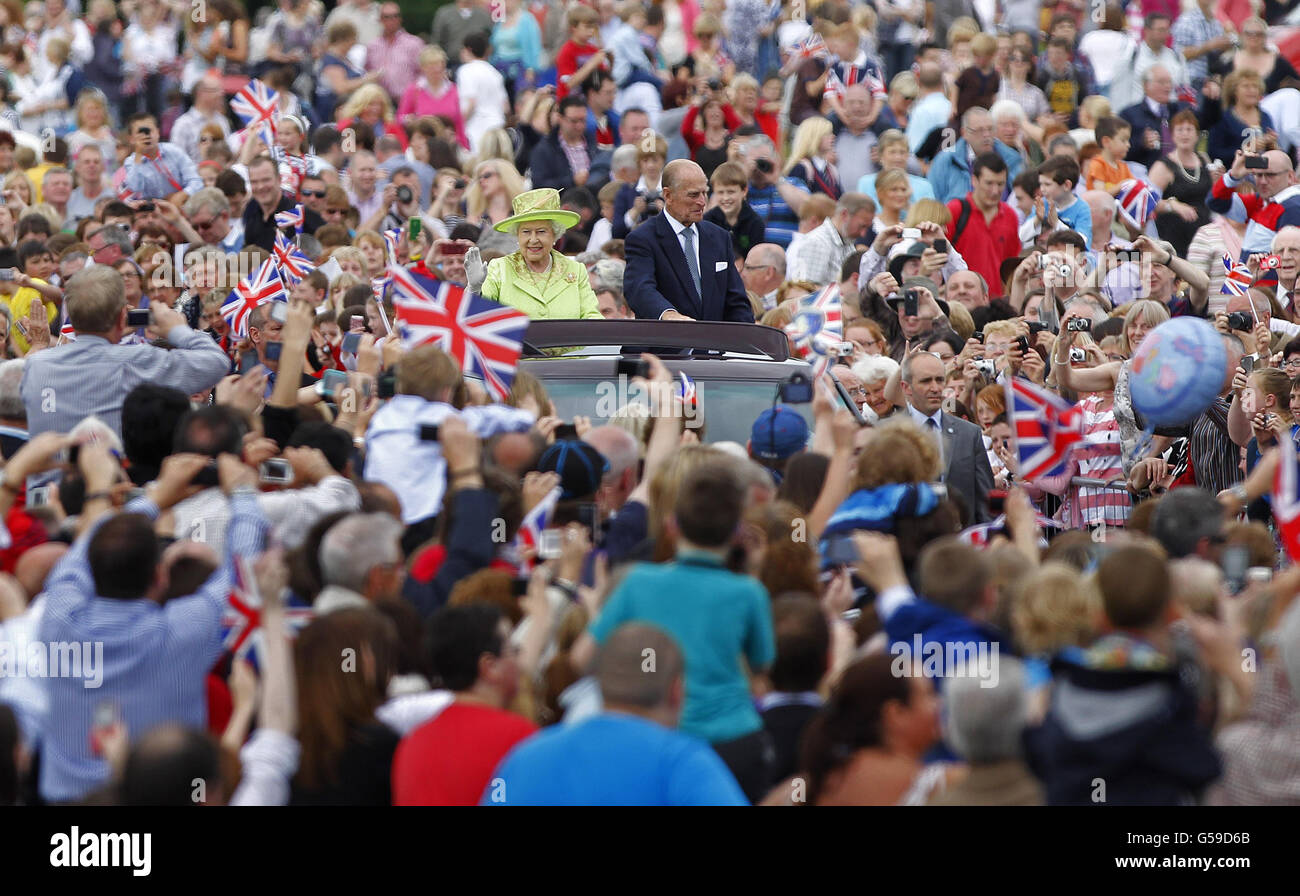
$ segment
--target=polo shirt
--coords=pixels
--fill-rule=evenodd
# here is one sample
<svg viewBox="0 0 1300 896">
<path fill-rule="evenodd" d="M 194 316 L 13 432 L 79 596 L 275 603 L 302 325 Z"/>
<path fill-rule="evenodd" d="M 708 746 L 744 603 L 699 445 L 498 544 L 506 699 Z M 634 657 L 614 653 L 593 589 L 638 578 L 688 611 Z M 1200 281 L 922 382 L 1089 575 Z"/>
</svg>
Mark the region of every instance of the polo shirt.
<svg viewBox="0 0 1300 896">
<path fill-rule="evenodd" d="M 705 805 L 749 805 L 734 778 L 718 754 L 704 742 L 636 716 L 607 712 L 576 723 L 549 727 L 515 746 L 493 773 L 492 780 L 502 785 L 489 784 L 481 798 L 481 805 L 528 806 L 578 805 L 684 806 Z"/>
<path fill-rule="evenodd" d="M 1017 214 L 1011 206 L 1005 203 L 999 203 L 999 209 L 992 222 L 988 222 L 976 205 L 972 193 L 967 193 L 965 200 L 971 209 L 966 226 L 959 236 L 955 231 L 961 212 L 961 200 L 952 200 L 946 204 L 952 218 L 947 228 L 947 238 L 966 261 L 968 268 L 981 274 L 989 285 L 990 298 L 1002 297 L 1005 293 L 1000 272 L 1001 262 L 1007 258 L 1018 256 L 1021 248 Z"/>
</svg>

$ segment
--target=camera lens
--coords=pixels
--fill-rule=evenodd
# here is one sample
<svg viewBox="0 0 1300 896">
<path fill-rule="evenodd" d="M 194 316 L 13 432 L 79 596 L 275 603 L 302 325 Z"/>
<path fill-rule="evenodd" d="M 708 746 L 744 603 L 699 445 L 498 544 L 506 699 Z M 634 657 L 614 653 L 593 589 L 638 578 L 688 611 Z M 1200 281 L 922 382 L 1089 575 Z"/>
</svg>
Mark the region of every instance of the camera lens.
<svg viewBox="0 0 1300 896">
<path fill-rule="evenodd" d="M 467 180 L 462 178 L 455 181 L 454 187 L 458 190 L 462 190 L 466 188 L 468 184 Z"/>
<path fill-rule="evenodd" d="M 396 194 L 398 202 L 405 204 L 412 201 L 414 194 L 410 187 L 405 185 L 402 185 L 397 188 Z"/>
</svg>

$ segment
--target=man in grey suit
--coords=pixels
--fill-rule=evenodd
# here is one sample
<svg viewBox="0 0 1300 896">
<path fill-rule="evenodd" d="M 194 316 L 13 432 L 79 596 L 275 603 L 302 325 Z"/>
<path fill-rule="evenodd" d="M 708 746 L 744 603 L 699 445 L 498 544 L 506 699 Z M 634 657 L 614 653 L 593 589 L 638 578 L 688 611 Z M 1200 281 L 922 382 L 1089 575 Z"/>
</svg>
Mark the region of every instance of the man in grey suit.
<svg viewBox="0 0 1300 896">
<path fill-rule="evenodd" d="M 985 522 L 990 519 L 986 502 L 987 492 L 993 488 L 993 477 L 984 444 L 982 432 L 978 426 L 942 411 L 943 394 L 946 378 L 946 365 L 935 355 L 926 351 L 905 357 L 901 373 L 903 390 L 908 402 L 908 412 L 912 420 L 924 431 L 935 439 L 940 451 L 940 469 L 950 494 L 960 494 L 974 522 Z"/>
</svg>

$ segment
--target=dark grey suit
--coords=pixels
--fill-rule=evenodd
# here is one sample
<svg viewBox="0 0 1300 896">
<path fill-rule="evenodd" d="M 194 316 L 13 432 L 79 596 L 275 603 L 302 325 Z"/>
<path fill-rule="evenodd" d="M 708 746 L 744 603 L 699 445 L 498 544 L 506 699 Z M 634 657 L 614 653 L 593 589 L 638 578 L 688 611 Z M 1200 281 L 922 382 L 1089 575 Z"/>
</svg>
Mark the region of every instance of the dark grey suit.
<svg viewBox="0 0 1300 896">
<path fill-rule="evenodd" d="M 961 494 L 974 522 L 981 523 L 991 520 L 987 507 L 987 493 L 994 488 L 993 476 L 984 444 L 982 430 L 977 425 L 943 412 L 941 417 L 944 443 L 945 481 L 950 491 Z"/>
</svg>

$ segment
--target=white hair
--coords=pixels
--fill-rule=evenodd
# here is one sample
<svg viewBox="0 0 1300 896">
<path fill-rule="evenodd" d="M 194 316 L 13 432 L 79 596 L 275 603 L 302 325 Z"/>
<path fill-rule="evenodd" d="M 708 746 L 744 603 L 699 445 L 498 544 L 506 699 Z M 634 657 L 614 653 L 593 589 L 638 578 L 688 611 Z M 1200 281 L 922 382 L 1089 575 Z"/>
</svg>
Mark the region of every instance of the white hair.
<svg viewBox="0 0 1300 896">
<path fill-rule="evenodd" d="M 25 359 L 19 358 L 0 363 L 0 417 L 17 420 L 24 420 L 26 416 L 26 409 L 20 393 L 20 386 L 25 366 Z"/>
<path fill-rule="evenodd" d="M 1292 225 L 1288 225 L 1283 227 L 1276 232 L 1270 245 L 1270 251 L 1277 252 L 1279 238 L 1285 235 L 1293 235 L 1300 234 L 1300 226 Z"/>
<path fill-rule="evenodd" d="M 402 525 L 390 515 L 379 513 L 350 515 L 340 520 L 328 530 L 320 544 L 319 559 L 324 585 L 334 585 L 360 592 L 364 589 L 366 579 L 373 568 L 380 565 L 398 563 L 402 558 L 399 544 L 403 530 Z"/>
<path fill-rule="evenodd" d="M 995 123 L 1009 117 L 1015 117 L 1023 124 L 1027 123 L 1027 116 L 1022 106 L 1012 100 L 1006 99 L 995 102 L 990 109 L 990 115 Z"/>
<path fill-rule="evenodd" d="M 947 741 L 958 755 L 974 764 L 985 764 L 1016 758 L 1021 755 L 1021 738 L 1028 716 L 1028 700 L 1023 663 L 1012 657 L 999 655 L 997 675 L 995 679 L 979 678 L 973 671 L 945 678 L 945 695 L 946 712 L 943 726 Z"/>
<path fill-rule="evenodd" d="M 887 381 L 893 374 L 899 370 L 899 364 L 889 357 L 884 355 L 874 355 L 862 359 L 854 363 L 851 367 L 852 371 L 864 384 L 869 386 L 882 381 Z"/>
</svg>

